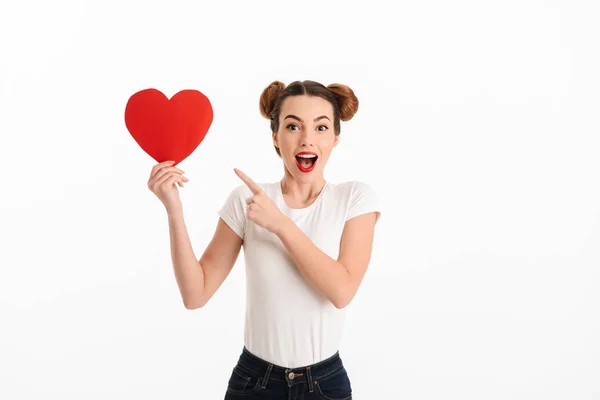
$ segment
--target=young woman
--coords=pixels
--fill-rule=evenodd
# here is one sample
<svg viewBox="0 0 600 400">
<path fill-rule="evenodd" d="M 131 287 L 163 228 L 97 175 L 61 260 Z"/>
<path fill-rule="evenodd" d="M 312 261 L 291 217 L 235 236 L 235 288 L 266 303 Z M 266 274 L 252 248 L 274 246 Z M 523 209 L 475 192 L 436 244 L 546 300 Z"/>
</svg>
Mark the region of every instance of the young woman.
<svg viewBox="0 0 600 400">
<path fill-rule="evenodd" d="M 355 296 L 370 261 L 375 226 L 380 214 L 375 193 L 367 183 L 356 181 L 333 184 L 324 179 L 324 169 L 340 136 L 340 120 L 349 121 L 358 110 L 358 99 L 349 87 L 339 84 L 325 85 L 312 81 L 296 81 L 287 86 L 277 80 L 265 88 L 260 98 L 260 111 L 270 122 L 273 145 L 283 164 L 283 177 L 279 182 L 257 183 L 238 169 L 234 170 L 242 182 L 229 195 L 221 211 L 214 236 L 200 259 L 196 260 L 184 222 L 177 186 L 189 181 L 180 170 L 167 161 L 153 167 L 148 185 L 168 209 L 172 259 L 177 282 L 186 309 L 203 307 L 227 278 L 243 246 L 246 269 L 247 291 L 244 344 L 240 357 L 231 374 L 224 399 L 314 399 L 339 400 L 352 398 L 351 382 L 338 351 L 343 331 L 345 308 Z"/>
</svg>

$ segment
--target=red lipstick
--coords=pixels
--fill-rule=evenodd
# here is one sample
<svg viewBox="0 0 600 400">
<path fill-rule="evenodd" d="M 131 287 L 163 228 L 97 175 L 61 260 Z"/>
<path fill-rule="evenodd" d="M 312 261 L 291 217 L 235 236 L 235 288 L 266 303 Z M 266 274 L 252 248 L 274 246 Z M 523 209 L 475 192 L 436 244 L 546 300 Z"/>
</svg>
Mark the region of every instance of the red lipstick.
<svg viewBox="0 0 600 400">
<path fill-rule="evenodd" d="M 316 153 L 303 151 L 296 154 L 296 163 L 299 170 L 304 173 L 309 173 L 316 167 L 317 157 Z M 314 156 L 312 157 L 306 157 L 308 156 Z"/>
</svg>

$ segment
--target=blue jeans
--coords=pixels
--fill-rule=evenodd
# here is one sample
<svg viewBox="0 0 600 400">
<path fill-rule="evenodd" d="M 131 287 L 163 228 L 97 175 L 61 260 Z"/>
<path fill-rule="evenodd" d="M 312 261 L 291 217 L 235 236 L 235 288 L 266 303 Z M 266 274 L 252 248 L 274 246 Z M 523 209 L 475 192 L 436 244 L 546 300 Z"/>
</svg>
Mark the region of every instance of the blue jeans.
<svg viewBox="0 0 600 400">
<path fill-rule="evenodd" d="M 256 399 L 273 400 L 352 400 L 352 392 L 350 380 L 338 352 L 329 358 L 318 363 L 298 368 L 288 368 L 272 364 L 252 354 L 244 347 L 241 355 L 231 374 L 224 400 Z"/>
</svg>

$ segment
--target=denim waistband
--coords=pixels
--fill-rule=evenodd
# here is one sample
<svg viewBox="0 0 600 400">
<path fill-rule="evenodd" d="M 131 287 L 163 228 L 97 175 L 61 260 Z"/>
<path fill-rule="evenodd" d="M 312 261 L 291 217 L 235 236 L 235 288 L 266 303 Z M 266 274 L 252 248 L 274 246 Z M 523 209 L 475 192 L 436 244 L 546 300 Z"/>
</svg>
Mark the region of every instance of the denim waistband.
<svg viewBox="0 0 600 400">
<path fill-rule="evenodd" d="M 262 376 L 265 384 L 269 380 L 273 380 L 282 382 L 286 382 L 290 385 L 301 382 L 307 382 L 312 387 L 313 380 L 318 380 L 335 372 L 344 367 L 338 351 L 330 357 L 317 363 L 306 366 L 293 368 L 288 368 L 274 364 L 260 358 L 252 353 L 244 346 L 242 353 L 239 358 L 238 363 L 242 367 Z"/>
</svg>

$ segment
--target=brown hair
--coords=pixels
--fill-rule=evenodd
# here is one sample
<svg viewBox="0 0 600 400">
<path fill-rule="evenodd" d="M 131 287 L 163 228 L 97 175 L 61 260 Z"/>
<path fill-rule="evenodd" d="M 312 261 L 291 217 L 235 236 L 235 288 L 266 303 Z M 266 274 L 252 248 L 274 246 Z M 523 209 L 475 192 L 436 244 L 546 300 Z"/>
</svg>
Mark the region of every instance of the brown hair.
<svg viewBox="0 0 600 400">
<path fill-rule="evenodd" d="M 347 121 L 354 116 L 358 109 L 359 102 L 352 89 L 345 85 L 341 84 L 331 84 L 326 87 L 322 84 L 311 80 L 295 81 L 286 87 L 285 84 L 279 81 L 274 81 L 264 89 L 261 95 L 259 104 L 261 115 L 271 121 L 270 126 L 272 132 L 275 133 L 279 130 L 279 119 L 281 106 L 284 100 L 290 96 L 307 95 L 320 97 L 330 102 L 333 106 L 334 128 L 334 132 L 336 136 L 341 133 L 340 120 Z M 277 154 L 281 157 L 279 149 L 275 147 Z"/>
</svg>

